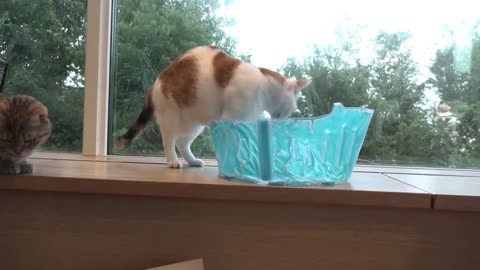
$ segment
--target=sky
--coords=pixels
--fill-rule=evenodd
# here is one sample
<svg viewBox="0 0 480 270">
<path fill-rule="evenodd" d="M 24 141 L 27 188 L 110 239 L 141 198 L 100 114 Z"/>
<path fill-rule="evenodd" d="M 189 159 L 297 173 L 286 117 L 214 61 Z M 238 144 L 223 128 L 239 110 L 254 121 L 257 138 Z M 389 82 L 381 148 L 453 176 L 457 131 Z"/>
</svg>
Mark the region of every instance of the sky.
<svg viewBox="0 0 480 270">
<path fill-rule="evenodd" d="M 287 1 L 283 0 L 224 0 L 218 14 L 235 19 L 235 24 L 225 30 L 238 41 L 238 52 L 252 54 L 252 64 L 278 70 L 288 58 L 302 59 L 310 54 L 315 44 L 321 47 L 336 42 L 336 29 L 357 29 L 366 48 L 379 31 L 395 32 L 402 31 L 408 32 L 412 35 L 411 42 L 412 56 L 419 65 L 420 72 L 424 77 L 429 75 L 429 69 L 437 49 L 446 47 L 455 42 L 457 46 L 457 60 L 459 64 L 457 68 L 461 71 L 468 71 L 472 29 L 480 17 L 480 1 L 465 0 L 445 1 L 404 0 L 400 1 L 380 0 L 336 0 L 332 1 L 306 0 Z M 432 106 L 439 101 L 438 94 L 427 91 L 426 96 Z M 373 57 L 372 49 L 363 49 L 360 55 L 366 62 Z M 446 25 L 453 30 L 453 35 L 446 33 Z"/>
<path fill-rule="evenodd" d="M 362 39 L 366 41 L 374 36 L 381 30 L 392 32 L 397 31 L 406 31 L 412 33 L 413 53 L 416 60 L 423 62 L 433 58 L 436 48 L 452 40 L 445 37 L 444 25 L 447 24 L 455 30 L 454 38 L 460 47 L 469 46 L 468 33 L 480 16 L 480 2 L 468 0 L 441 1 L 404 0 L 400 1 L 356 0 L 336 0 L 332 1 L 304 0 L 287 1 L 283 0 L 228 0 L 223 2 L 220 14 L 235 19 L 235 25 L 226 29 L 229 34 L 237 38 L 239 51 L 252 53 L 252 63 L 272 68 L 280 67 L 288 57 L 302 58 L 310 53 L 314 44 L 323 45 L 331 43 L 335 40 L 335 31 L 341 24 L 344 29 L 363 26 L 360 31 Z"/>
</svg>

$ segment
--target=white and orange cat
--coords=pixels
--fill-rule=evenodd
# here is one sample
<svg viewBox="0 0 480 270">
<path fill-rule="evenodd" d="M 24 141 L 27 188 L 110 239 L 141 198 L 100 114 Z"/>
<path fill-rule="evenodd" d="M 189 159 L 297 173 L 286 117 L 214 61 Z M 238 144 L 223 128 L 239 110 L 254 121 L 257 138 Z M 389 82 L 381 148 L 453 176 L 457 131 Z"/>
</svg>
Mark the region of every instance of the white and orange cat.
<svg viewBox="0 0 480 270">
<path fill-rule="evenodd" d="M 170 168 L 182 168 L 175 150 L 175 146 L 190 166 L 198 167 L 203 165 L 203 161 L 195 157 L 190 150 L 190 145 L 194 140 L 210 122 L 218 119 L 245 121 L 258 119 L 263 111 L 268 111 L 273 118 L 286 118 L 297 109 L 297 101 L 300 91 L 312 82 L 308 80 L 295 80 L 286 78 L 276 72 L 264 68 L 260 68 L 232 57 L 217 47 L 211 46 L 203 46 L 189 50 L 170 64 L 158 77 L 147 95 L 143 110 L 137 119 L 135 125 L 128 130 L 123 136 L 119 137 L 116 144 L 117 148 L 122 149 L 140 135 L 155 116 L 161 131 L 166 159 Z"/>
</svg>

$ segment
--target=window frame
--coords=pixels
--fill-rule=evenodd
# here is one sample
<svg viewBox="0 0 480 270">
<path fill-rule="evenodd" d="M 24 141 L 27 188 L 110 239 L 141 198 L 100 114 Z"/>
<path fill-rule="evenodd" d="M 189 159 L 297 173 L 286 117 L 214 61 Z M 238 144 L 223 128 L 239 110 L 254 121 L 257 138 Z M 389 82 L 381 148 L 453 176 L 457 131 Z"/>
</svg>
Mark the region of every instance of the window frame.
<svg viewBox="0 0 480 270">
<path fill-rule="evenodd" d="M 112 31 L 112 4 L 114 0 L 87 0 L 87 19 L 85 73 L 84 106 L 84 115 L 82 147 L 82 155 L 89 156 L 106 156 L 108 143 L 108 122 L 110 71 L 110 51 Z"/>
<path fill-rule="evenodd" d="M 112 129 L 109 114 L 113 112 L 113 104 L 112 100 L 114 93 L 110 83 L 112 76 L 111 72 L 114 59 L 111 54 L 116 50 L 114 30 L 115 24 L 116 4 L 117 0 L 87 0 L 87 20 L 86 41 L 85 64 L 85 76 L 83 128 L 82 147 L 81 155 L 89 159 L 101 159 L 124 160 L 125 156 L 108 154 L 110 153 L 109 141 Z M 357 163 L 355 167 L 361 167 L 371 172 L 382 172 L 384 168 L 395 168 L 400 170 L 419 169 L 440 169 L 449 171 L 453 168 L 441 168 L 430 166 L 372 165 L 362 165 Z M 165 157 L 155 157 L 153 163 L 166 163 Z M 211 166 L 217 166 L 216 159 L 208 159 L 206 165 Z M 478 171 L 480 168 L 476 169 L 455 168 L 454 171 Z M 153 162 L 149 159 L 144 159 L 140 158 L 137 162 L 144 163 Z M 62 159 L 62 154 L 58 154 L 59 158 Z"/>
</svg>

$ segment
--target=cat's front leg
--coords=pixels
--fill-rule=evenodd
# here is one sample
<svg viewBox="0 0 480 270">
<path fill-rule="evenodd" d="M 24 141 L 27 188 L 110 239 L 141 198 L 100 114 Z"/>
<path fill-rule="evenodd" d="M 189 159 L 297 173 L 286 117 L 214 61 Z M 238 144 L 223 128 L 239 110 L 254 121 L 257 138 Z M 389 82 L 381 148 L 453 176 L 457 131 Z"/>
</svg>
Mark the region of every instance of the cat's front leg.
<svg viewBox="0 0 480 270">
<path fill-rule="evenodd" d="M 177 139 L 177 146 L 184 159 L 185 159 L 190 167 L 202 167 L 203 165 L 203 160 L 196 158 L 193 154 L 190 148 L 192 144 L 193 140 L 195 140 L 200 133 L 202 133 L 204 127 L 203 126 L 199 126 L 197 127 L 191 127 L 189 131 L 188 135 L 185 135 Z"/>
<path fill-rule="evenodd" d="M 24 159 L 20 161 L 19 162 L 20 170 L 22 174 L 28 174 L 33 172 L 33 168 L 32 164 L 30 164 Z"/>
<path fill-rule="evenodd" d="M 19 174 L 21 173 L 21 169 L 19 163 L 15 161 L 8 159 L 0 159 L 0 174 L 3 175 L 14 175 Z"/>
<path fill-rule="evenodd" d="M 177 145 L 178 149 L 183 157 L 191 167 L 201 167 L 205 164 L 204 163 L 201 159 L 196 158 L 191 151 L 190 146 L 191 148 L 191 144 L 196 137 L 198 135 L 194 133 L 190 136 L 182 137 L 177 140 Z"/>
</svg>

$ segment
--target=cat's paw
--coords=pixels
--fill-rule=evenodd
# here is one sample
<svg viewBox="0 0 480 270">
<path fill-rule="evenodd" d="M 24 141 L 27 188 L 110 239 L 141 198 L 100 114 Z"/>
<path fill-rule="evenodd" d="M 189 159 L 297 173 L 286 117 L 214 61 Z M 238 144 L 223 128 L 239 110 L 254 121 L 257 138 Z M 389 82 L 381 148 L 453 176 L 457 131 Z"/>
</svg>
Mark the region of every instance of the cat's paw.
<svg viewBox="0 0 480 270">
<path fill-rule="evenodd" d="M 195 160 L 190 160 L 188 163 L 190 167 L 203 167 L 204 165 L 204 164 L 203 160 L 199 159 L 193 159 Z"/>
<path fill-rule="evenodd" d="M 168 163 L 168 167 L 171 168 L 179 169 L 182 168 L 182 164 L 177 158 L 176 160 L 170 161 Z"/>
<path fill-rule="evenodd" d="M 21 173 L 21 169 L 19 165 L 16 163 L 15 163 L 11 162 L 13 163 L 3 164 L 0 167 L 0 175 L 14 175 L 19 174 Z"/>
<path fill-rule="evenodd" d="M 20 172 L 23 174 L 29 174 L 33 172 L 33 166 L 31 164 L 24 162 L 26 163 L 20 164 Z"/>
</svg>

